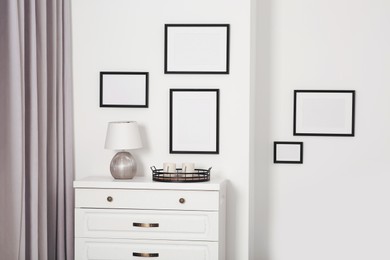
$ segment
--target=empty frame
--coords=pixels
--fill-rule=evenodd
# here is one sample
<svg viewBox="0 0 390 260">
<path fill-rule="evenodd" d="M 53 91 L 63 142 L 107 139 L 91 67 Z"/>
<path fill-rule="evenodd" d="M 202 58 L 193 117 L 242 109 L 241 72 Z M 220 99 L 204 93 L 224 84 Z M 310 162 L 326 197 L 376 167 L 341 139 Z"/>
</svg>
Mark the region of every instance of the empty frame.
<svg viewBox="0 0 390 260">
<path fill-rule="evenodd" d="M 230 24 L 165 24 L 165 74 L 229 74 L 229 36 Z"/>
<path fill-rule="evenodd" d="M 309 136 L 354 136 L 355 112 L 355 91 L 351 90 L 294 90 L 294 128 L 293 133 L 294 135 Z"/>
<path fill-rule="evenodd" d="M 298 164 L 302 164 L 303 162 L 303 142 L 274 142 L 274 163 L 285 163 Z"/>
<path fill-rule="evenodd" d="M 219 89 L 170 89 L 170 153 L 217 154 L 219 153 Z"/>
<path fill-rule="evenodd" d="M 100 107 L 148 107 L 148 72 L 100 72 Z"/>
</svg>

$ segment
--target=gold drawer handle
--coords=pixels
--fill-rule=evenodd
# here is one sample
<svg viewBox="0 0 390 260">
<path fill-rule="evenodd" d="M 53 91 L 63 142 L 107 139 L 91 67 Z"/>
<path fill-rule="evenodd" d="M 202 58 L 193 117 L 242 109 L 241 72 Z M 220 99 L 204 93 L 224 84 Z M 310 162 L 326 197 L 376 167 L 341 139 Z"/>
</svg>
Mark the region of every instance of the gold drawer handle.
<svg viewBox="0 0 390 260">
<path fill-rule="evenodd" d="M 150 228 L 153 227 L 159 227 L 159 223 L 139 223 L 135 222 L 134 221 L 133 226 L 136 227 Z"/>
<path fill-rule="evenodd" d="M 185 199 L 184 198 L 180 198 L 179 201 L 182 205 L 183 204 L 185 203 Z"/>
<path fill-rule="evenodd" d="M 113 201 L 113 197 L 109 196 L 108 195 L 107 200 L 108 202 L 112 202 Z"/>
<path fill-rule="evenodd" d="M 159 257 L 159 253 L 141 253 L 133 252 L 133 256 L 138 257 Z"/>
</svg>

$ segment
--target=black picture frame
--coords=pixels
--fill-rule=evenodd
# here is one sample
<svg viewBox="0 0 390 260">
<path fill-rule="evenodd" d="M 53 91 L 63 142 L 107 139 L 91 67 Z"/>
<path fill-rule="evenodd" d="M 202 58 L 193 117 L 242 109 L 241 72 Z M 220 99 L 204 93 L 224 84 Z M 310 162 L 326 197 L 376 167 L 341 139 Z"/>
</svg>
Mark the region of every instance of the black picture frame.
<svg viewBox="0 0 390 260">
<path fill-rule="evenodd" d="M 165 24 L 164 57 L 164 74 L 229 74 L 229 69 L 230 59 L 229 55 L 230 51 L 230 24 Z M 215 39 L 220 33 L 224 37 L 217 41 L 213 41 L 213 38 L 201 38 L 200 30 L 204 30 L 203 36 L 210 35 L 214 32 Z M 207 64 L 202 68 L 194 68 L 202 66 L 196 62 L 212 59 L 211 58 L 214 54 L 215 59 L 212 61 L 216 64 Z M 174 36 L 184 29 L 187 29 L 186 35 L 187 39 L 187 44 L 183 36 L 177 40 Z M 209 48 L 209 52 L 211 47 L 215 47 L 211 53 L 201 52 Z M 183 68 L 180 65 L 180 56 L 185 64 Z M 216 53 L 214 49 L 220 49 L 222 53 Z M 179 60 L 179 64 L 174 64 L 173 60 Z M 181 55 L 181 51 L 185 51 L 185 55 Z M 193 63 L 191 66 L 191 57 L 193 57 Z M 176 49 L 171 49 L 171 46 L 175 46 Z M 202 60 L 202 53 L 205 58 Z M 220 44 L 221 40 L 225 43 Z M 208 43 L 204 42 L 208 39 Z M 191 36 L 191 31 L 194 34 Z M 174 43 L 170 44 L 172 40 Z"/>
<path fill-rule="evenodd" d="M 171 154 L 219 154 L 219 89 L 170 89 L 170 111 L 169 150 Z"/>
<path fill-rule="evenodd" d="M 147 108 L 149 104 L 149 72 L 133 72 L 111 71 L 100 71 L 99 84 L 100 90 L 99 105 L 100 107 L 137 108 Z"/>
<path fill-rule="evenodd" d="M 355 108 L 356 90 L 294 90 L 294 98 L 293 131 L 293 136 L 328 136 L 351 137 L 355 135 Z"/>
<path fill-rule="evenodd" d="M 274 163 L 276 164 L 280 163 L 281 164 L 303 164 L 303 142 L 299 142 L 279 141 L 275 141 L 274 144 Z M 281 159 L 282 156 L 278 154 L 278 149 L 281 150 L 282 148 L 278 146 L 288 146 L 292 147 L 293 146 L 297 146 L 299 150 L 297 154 L 296 150 L 294 156 L 297 157 L 299 158 L 297 159 L 290 159 L 288 160 L 284 158 L 285 159 Z M 290 153 L 292 152 L 290 151 L 289 151 Z"/>
</svg>

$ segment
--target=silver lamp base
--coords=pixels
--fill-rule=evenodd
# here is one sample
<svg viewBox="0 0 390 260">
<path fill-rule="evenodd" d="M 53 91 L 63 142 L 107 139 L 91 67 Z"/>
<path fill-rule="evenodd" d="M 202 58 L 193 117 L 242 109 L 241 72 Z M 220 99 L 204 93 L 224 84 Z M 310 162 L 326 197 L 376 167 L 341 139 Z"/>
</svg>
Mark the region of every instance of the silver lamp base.
<svg viewBox="0 0 390 260">
<path fill-rule="evenodd" d="M 136 162 L 133 156 L 128 152 L 118 152 L 113 158 L 110 164 L 110 171 L 112 176 L 116 179 L 131 179 L 136 175 L 137 165 L 136 167 Z"/>
</svg>

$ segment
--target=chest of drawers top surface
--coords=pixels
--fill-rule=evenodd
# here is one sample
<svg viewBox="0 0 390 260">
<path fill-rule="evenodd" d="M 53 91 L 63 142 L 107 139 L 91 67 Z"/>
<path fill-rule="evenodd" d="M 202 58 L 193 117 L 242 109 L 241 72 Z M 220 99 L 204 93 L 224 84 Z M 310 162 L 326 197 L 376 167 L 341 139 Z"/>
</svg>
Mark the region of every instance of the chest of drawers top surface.
<svg viewBox="0 0 390 260">
<path fill-rule="evenodd" d="M 157 182 L 152 180 L 151 177 L 139 177 L 137 176 L 130 180 L 116 180 L 109 176 L 91 176 L 83 179 L 78 180 L 74 181 L 74 188 L 79 189 L 89 189 L 87 188 L 96 189 L 140 189 L 145 190 L 149 189 L 168 190 L 176 190 L 213 191 L 217 191 L 224 190 L 226 185 L 226 181 L 221 179 L 212 179 L 207 182 L 185 183 L 163 182 Z"/>
</svg>

